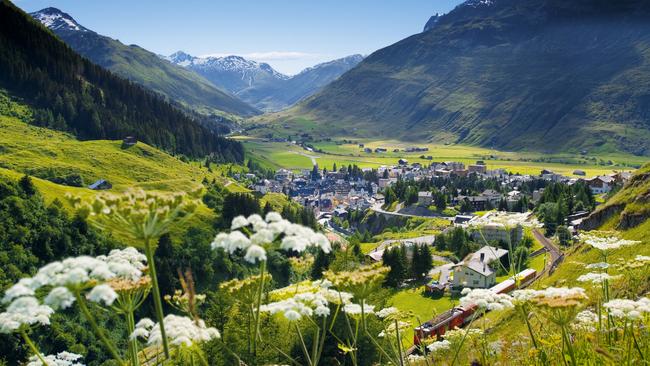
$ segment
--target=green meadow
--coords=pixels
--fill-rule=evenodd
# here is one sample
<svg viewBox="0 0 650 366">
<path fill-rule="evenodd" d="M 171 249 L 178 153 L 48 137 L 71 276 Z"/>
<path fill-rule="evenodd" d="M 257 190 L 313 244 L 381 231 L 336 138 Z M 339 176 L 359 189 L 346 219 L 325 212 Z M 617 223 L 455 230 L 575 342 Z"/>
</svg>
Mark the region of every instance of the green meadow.
<svg viewBox="0 0 650 366">
<path fill-rule="evenodd" d="M 571 177 L 576 169 L 583 170 L 587 176 L 606 174 L 618 170 L 631 170 L 649 160 L 645 157 L 621 154 L 587 155 L 556 154 L 552 155 L 528 152 L 507 152 L 466 145 L 449 145 L 425 143 L 412 143 L 390 140 L 370 140 L 324 141 L 312 143 L 318 152 L 310 152 L 297 145 L 286 142 L 272 142 L 257 138 L 237 137 L 243 142 L 250 157 L 270 168 L 285 168 L 295 170 L 312 168 L 312 160 L 316 161 L 320 167 L 331 168 L 335 162 L 338 166 L 355 164 L 363 168 L 369 167 L 374 168 L 384 165 L 396 165 L 400 158 L 406 159 L 411 163 L 416 162 L 428 164 L 432 161 L 458 161 L 468 164 L 473 164 L 480 160 L 484 161 L 489 169 L 503 168 L 513 173 L 528 174 L 539 174 L 543 168 Z M 426 147 L 430 150 L 423 152 L 405 152 L 406 147 Z M 386 148 L 388 152 L 380 153 L 373 152 L 376 147 Z M 372 149 L 373 153 L 366 153 L 359 144 Z M 422 159 L 423 156 L 432 156 L 432 160 Z M 393 152 L 396 148 L 400 152 Z"/>
</svg>

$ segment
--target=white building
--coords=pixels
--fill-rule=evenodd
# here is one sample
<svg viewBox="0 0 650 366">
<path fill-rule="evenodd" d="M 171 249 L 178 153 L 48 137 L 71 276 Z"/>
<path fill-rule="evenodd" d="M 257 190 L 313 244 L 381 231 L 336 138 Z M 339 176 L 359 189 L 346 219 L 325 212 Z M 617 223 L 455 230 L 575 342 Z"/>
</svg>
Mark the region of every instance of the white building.
<svg viewBox="0 0 650 366">
<path fill-rule="evenodd" d="M 460 262 L 454 267 L 452 283 L 454 287 L 487 288 L 492 287 L 496 282 L 496 271 L 489 265 L 494 261 L 502 261 L 507 259 L 508 251 L 503 249 L 489 246 L 485 246 L 478 251 L 470 255 Z"/>
</svg>

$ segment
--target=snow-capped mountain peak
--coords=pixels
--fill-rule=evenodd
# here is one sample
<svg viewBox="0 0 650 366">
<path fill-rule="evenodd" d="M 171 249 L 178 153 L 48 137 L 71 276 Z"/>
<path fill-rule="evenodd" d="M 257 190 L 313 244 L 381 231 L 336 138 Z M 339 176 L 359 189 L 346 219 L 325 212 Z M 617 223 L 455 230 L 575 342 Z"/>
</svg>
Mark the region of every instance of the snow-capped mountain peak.
<svg viewBox="0 0 650 366">
<path fill-rule="evenodd" d="M 179 51 L 164 58 L 169 61 L 180 66 L 198 69 L 208 69 L 219 72 L 231 72 L 241 74 L 241 79 L 247 79 L 251 82 L 251 75 L 258 73 L 266 74 L 272 78 L 283 79 L 288 79 L 289 77 L 279 72 L 266 63 L 262 63 L 246 59 L 243 57 L 235 55 L 221 56 L 208 56 L 198 57 L 192 56 L 182 51 Z"/>
<path fill-rule="evenodd" d="M 77 23 L 69 14 L 68 14 L 56 8 L 49 7 L 30 14 L 32 17 L 40 22 L 45 26 L 52 30 L 64 30 L 86 32 L 91 31 Z"/>
</svg>

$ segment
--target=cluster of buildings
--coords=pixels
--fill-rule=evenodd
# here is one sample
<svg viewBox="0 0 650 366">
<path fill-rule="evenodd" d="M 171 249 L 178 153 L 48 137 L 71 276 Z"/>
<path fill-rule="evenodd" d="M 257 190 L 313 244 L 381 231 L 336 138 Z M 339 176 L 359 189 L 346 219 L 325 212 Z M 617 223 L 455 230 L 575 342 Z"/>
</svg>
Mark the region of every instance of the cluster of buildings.
<svg viewBox="0 0 650 366">
<path fill-rule="evenodd" d="M 383 202 L 383 195 L 379 194 L 380 188 L 376 183 L 367 181 L 362 178 L 353 176 L 344 172 L 328 172 L 316 169 L 310 170 L 303 170 L 299 174 L 285 169 L 279 169 L 273 179 L 263 179 L 253 184 L 251 188 L 256 191 L 265 194 L 270 192 L 283 193 L 303 206 L 312 208 L 317 217 L 327 212 L 340 217 L 346 216 L 350 210 L 367 210 L 378 201 Z"/>
</svg>

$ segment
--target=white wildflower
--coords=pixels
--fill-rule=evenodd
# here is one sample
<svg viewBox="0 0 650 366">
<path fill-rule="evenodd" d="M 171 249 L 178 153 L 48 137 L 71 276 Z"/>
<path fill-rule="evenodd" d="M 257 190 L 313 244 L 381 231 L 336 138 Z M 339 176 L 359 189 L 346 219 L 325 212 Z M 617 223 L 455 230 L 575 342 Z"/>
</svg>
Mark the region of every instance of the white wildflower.
<svg viewBox="0 0 650 366">
<path fill-rule="evenodd" d="M 255 244 L 259 245 L 271 243 L 274 241 L 276 236 L 271 230 L 267 229 L 260 229 L 262 230 L 258 231 L 250 237 L 252 243 Z"/>
<path fill-rule="evenodd" d="M 170 344 L 177 346 L 185 345 L 189 346 L 195 343 L 207 342 L 212 339 L 220 338 L 220 334 L 216 328 L 208 328 L 202 320 L 196 322 L 191 318 L 172 315 L 168 315 L 164 318 L 165 330 Z M 149 333 L 147 345 L 162 345 L 162 338 L 159 324 L 155 324 Z"/>
<path fill-rule="evenodd" d="M 282 217 L 279 213 L 275 212 L 270 212 L 268 213 L 267 213 L 265 218 L 267 223 L 277 222 L 282 221 Z"/>
<path fill-rule="evenodd" d="M 248 226 L 249 224 L 248 220 L 243 216 L 239 215 L 232 220 L 231 226 L 231 230 L 236 230 L 240 228 Z"/>
<path fill-rule="evenodd" d="M 350 304 L 346 304 L 343 309 L 347 314 L 352 315 L 358 315 L 362 314 L 362 308 L 360 304 L 356 304 L 352 303 Z M 363 307 L 363 313 L 368 314 L 373 314 L 374 312 L 374 306 L 372 305 L 365 304 Z"/>
<path fill-rule="evenodd" d="M 508 309 L 513 307 L 511 296 L 504 294 L 497 294 L 493 291 L 489 289 L 471 289 L 473 290 L 464 289 L 462 293 L 465 296 L 460 299 L 460 304 L 463 306 L 467 306 L 475 303 L 478 307 L 489 310 L 499 310 Z"/>
<path fill-rule="evenodd" d="M 615 237 L 600 237 L 589 234 L 584 234 L 580 236 L 584 242 L 593 247 L 602 251 L 614 250 L 620 248 L 624 246 L 628 246 L 633 245 L 640 243 L 639 241 L 635 241 L 617 238 Z"/>
<path fill-rule="evenodd" d="M 387 307 L 378 311 L 376 315 L 380 318 L 386 318 L 397 313 L 398 311 L 398 309 L 394 307 Z"/>
<path fill-rule="evenodd" d="M 30 357 L 26 366 L 85 366 L 81 363 L 75 362 L 83 356 L 66 351 L 62 351 L 56 355 L 51 355 L 41 356 L 45 361 L 48 365 L 44 365 L 38 356 L 34 355 Z"/>
<path fill-rule="evenodd" d="M 586 265 L 585 268 L 588 269 L 606 269 L 610 267 L 610 266 L 608 263 L 604 262 L 597 262 L 599 263 L 594 263 Z"/>
<path fill-rule="evenodd" d="M 598 315 L 593 312 L 589 310 L 583 310 L 577 314 L 571 327 L 576 330 L 580 330 L 588 332 L 595 332 L 596 330 L 594 324 L 598 323 Z"/>
<path fill-rule="evenodd" d="M 451 346 L 451 342 L 448 340 L 444 339 L 444 340 L 434 342 L 427 346 L 427 348 L 430 352 L 435 353 L 449 350 Z"/>
<path fill-rule="evenodd" d="M 650 308 L 650 300 L 643 298 L 637 301 L 626 299 L 615 299 L 607 302 L 602 306 L 609 310 L 609 315 L 616 318 L 626 318 L 630 320 L 636 320 L 640 318 L 643 313 L 649 312 Z"/>
<path fill-rule="evenodd" d="M 0 314 L 0 333 L 8 334 L 13 332 L 24 326 L 37 324 L 46 325 L 50 324 L 50 316 L 54 311 L 52 308 L 46 305 L 41 305 L 35 297 L 21 297 L 14 300 L 8 307 L 6 311 Z"/>
<path fill-rule="evenodd" d="M 247 220 L 252 226 L 254 231 L 259 231 L 266 228 L 268 224 L 267 224 L 261 216 L 257 214 L 254 214 L 249 216 Z"/>
<path fill-rule="evenodd" d="M 579 276 L 576 281 L 583 282 L 589 282 L 595 284 L 601 284 L 606 281 L 610 281 L 615 279 L 619 277 L 620 276 L 613 276 L 606 273 L 592 273 L 594 272 Z"/>
<path fill-rule="evenodd" d="M 244 257 L 245 260 L 251 263 L 255 263 L 258 261 L 266 261 L 267 257 L 266 256 L 266 250 L 262 247 L 256 244 L 252 245 L 248 248 Z"/>
<path fill-rule="evenodd" d="M 87 296 L 87 299 L 93 302 L 99 303 L 103 303 L 108 306 L 112 305 L 115 300 L 117 299 L 118 295 L 112 287 L 106 284 L 101 284 L 94 287 Z"/>
<path fill-rule="evenodd" d="M 11 287 L 6 291 L 2 300 L 2 303 L 8 303 L 13 300 L 20 297 L 27 296 L 34 296 L 34 290 L 30 288 L 19 282 Z"/>
<path fill-rule="evenodd" d="M 59 286 L 52 289 L 46 297 L 45 296 L 44 303 L 50 306 L 56 310 L 61 309 L 65 309 L 69 307 L 74 303 L 75 299 L 74 295 L 67 289 L 69 288 Z"/>
</svg>

